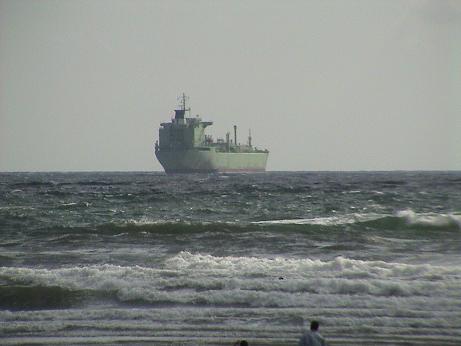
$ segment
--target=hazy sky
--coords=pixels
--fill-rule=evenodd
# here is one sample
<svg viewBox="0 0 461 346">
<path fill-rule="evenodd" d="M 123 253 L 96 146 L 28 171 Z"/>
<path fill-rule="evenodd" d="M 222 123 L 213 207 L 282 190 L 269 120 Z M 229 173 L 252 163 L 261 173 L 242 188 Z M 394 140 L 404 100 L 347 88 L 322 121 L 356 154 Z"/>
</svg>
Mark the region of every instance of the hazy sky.
<svg viewBox="0 0 461 346">
<path fill-rule="evenodd" d="M 0 0 L 0 171 L 85 170 L 162 170 L 152 151 L 160 122 L 169 121 L 177 104 L 177 96 L 183 92 L 189 95 L 193 114 L 215 122 L 209 133 L 222 137 L 237 123 L 241 142 L 251 127 L 254 145 L 270 149 L 268 170 L 340 170 L 461 169 L 461 1 L 428 0 L 298 1 L 189 1 L 42 1 Z"/>
</svg>

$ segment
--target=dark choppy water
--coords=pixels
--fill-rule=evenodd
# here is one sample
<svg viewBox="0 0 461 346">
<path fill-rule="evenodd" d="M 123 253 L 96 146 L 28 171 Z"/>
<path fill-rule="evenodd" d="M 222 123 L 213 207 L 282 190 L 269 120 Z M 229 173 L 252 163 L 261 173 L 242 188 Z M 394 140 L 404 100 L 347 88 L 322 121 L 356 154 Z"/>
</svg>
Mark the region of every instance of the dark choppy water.
<svg viewBox="0 0 461 346">
<path fill-rule="evenodd" d="M 120 343 L 133 344 L 231 344 L 241 337 L 251 344 L 295 345 L 305 323 L 313 318 L 320 320 L 322 332 L 332 345 L 461 345 L 461 173 L 400 172 L 396 173 L 271 173 L 255 175 L 188 175 L 169 176 L 153 173 L 0 173 L 0 337 L 3 344 L 35 343 L 50 344 Z"/>
</svg>

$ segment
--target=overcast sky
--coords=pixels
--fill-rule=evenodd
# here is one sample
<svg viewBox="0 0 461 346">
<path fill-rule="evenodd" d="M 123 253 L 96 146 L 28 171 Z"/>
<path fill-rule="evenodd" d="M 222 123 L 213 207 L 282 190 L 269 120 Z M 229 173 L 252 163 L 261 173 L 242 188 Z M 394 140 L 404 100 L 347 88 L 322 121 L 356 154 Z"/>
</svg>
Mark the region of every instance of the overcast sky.
<svg viewBox="0 0 461 346">
<path fill-rule="evenodd" d="M 236 123 L 242 142 L 251 127 L 254 144 L 271 150 L 267 170 L 366 170 L 461 169 L 461 1 L 428 0 L 298 1 L 170 1 L 10 1 L 0 0 L 0 171 L 123 170 L 162 170 L 152 151 L 160 122 L 169 121 L 177 104 L 177 96 L 183 92 L 190 96 L 191 112 L 215 123 L 209 130 L 214 137 L 223 137 Z"/>
</svg>

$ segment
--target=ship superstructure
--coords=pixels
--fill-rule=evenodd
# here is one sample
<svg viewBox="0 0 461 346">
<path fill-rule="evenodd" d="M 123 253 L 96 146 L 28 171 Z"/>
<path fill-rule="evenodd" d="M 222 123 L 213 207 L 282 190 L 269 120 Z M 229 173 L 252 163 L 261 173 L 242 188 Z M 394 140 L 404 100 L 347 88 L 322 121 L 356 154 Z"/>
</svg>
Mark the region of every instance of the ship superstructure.
<svg viewBox="0 0 461 346">
<path fill-rule="evenodd" d="M 162 123 L 159 132 L 159 139 L 155 144 L 155 155 L 167 173 L 203 173 L 226 172 L 265 172 L 269 150 L 262 150 L 252 146 L 251 131 L 246 144 L 239 144 L 237 140 L 237 128 L 234 124 L 233 140 L 229 132 L 224 139 L 219 138 L 215 141 L 212 136 L 205 133 L 205 129 L 214 123 L 208 121 L 204 121 L 199 117 L 190 117 L 190 109 L 186 106 L 187 98 L 184 93 L 180 98 L 180 105 L 175 111 L 175 115 L 171 122 Z M 186 117 L 186 112 L 189 113 L 189 117 Z"/>
</svg>

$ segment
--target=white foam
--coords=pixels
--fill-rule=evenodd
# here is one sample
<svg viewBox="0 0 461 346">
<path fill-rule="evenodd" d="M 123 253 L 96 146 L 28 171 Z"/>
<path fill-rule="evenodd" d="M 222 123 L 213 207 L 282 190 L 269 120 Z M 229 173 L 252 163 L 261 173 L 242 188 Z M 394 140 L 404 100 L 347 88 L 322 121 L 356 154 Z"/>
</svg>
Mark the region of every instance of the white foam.
<svg viewBox="0 0 461 346">
<path fill-rule="evenodd" d="M 454 213 L 448 214 L 426 213 L 417 213 L 410 209 L 406 209 L 408 210 L 403 210 L 396 213 L 397 216 L 402 218 L 410 225 L 436 226 L 440 227 L 445 226 L 456 225 L 461 230 L 461 215 Z"/>
<path fill-rule="evenodd" d="M 447 273 L 456 273 L 461 274 L 461 269 L 454 266 L 449 266 L 445 267 L 426 264 L 420 265 L 397 263 L 381 261 L 369 261 L 350 259 L 341 256 L 329 261 L 322 261 L 318 259 L 308 259 L 310 258 L 297 259 L 278 257 L 270 258 L 248 257 L 241 257 L 227 256 L 223 257 L 201 254 L 199 253 L 195 254 L 185 251 L 183 251 L 165 261 L 165 268 L 180 270 L 226 270 L 234 274 L 246 275 L 249 274 L 268 274 L 271 272 L 281 272 L 296 273 L 303 275 L 310 272 L 317 273 L 323 272 L 323 275 L 333 272 L 335 276 L 350 271 L 365 272 L 378 275 L 396 276 L 403 275 L 415 275 L 428 272 Z"/>
<path fill-rule="evenodd" d="M 304 224 L 317 225 L 330 226 L 356 223 L 377 220 L 386 216 L 382 214 L 374 214 L 372 213 L 368 214 L 352 213 L 338 216 L 324 217 L 315 218 L 295 219 L 271 220 L 254 222 L 254 224 L 275 224 L 273 225 L 282 224 L 296 224 L 300 225 Z"/>
<path fill-rule="evenodd" d="M 160 338 L 165 342 L 175 343 L 181 340 L 189 342 L 194 338 L 205 344 L 217 344 L 216 340 L 230 344 L 230 340 L 235 340 L 244 335 L 248 335 L 255 344 L 259 340 L 263 344 L 285 344 L 289 339 L 294 344 L 300 333 L 303 316 L 322 316 L 322 322 L 330 340 L 335 336 L 343 335 L 346 329 L 356 336 L 361 332 L 368 336 L 371 331 L 376 338 L 378 334 L 388 341 L 407 339 L 406 344 L 416 344 L 408 341 L 417 329 L 422 340 L 431 339 L 431 331 L 443 332 L 444 340 L 449 339 L 453 341 L 461 339 L 461 333 L 456 327 L 456 314 L 434 314 L 428 310 L 417 313 L 408 313 L 405 300 L 394 302 L 388 301 L 387 307 L 400 305 L 401 312 L 396 315 L 389 309 L 355 308 L 347 310 L 311 306 L 307 309 L 293 308 L 282 309 L 278 308 L 226 308 L 222 309 L 189 307 L 180 309 L 173 307 L 146 309 L 87 309 L 44 311 L 31 311 L 9 312 L 8 323 L 0 324 L 0 330 L 12 335 L 16 343 L 43 341 L 52 336 L 64 344 L 75 342 L 77 337 L 80 343 L 92 343 L 102 336 L 106 342 L 116 342 L 120 336 L 127 343 L 129 338 L 134 344 L 138 338 L 147 337 L 153 342 Z M 0 311 L 0 319 L 6 314 Z M 18 337 L 21 333 L 25 333 L 24 337 Z M 322 302 L 311 302 L 318 305 Z"/>
<path fill-rule="evenodd" d="M 130 219 L 126 221 L 124 225 L 133 225 L 140 226 L 149 225 L 153 225 L 164 224 L 168 222 L 164 220 L 152 219 L 147 217 L 143 217 L 140 219 Z"/>
<path fill-rule="evenodd" d="M 1 208 L 0 206 L 0 210 L 12 210 L 16 209 L 23 210 L 35 210 L 36 208 L 29 206 L 2 206 Z"/>
<path fill-rule="evenodd" d="M 265 307 L 274 306 L 282 307 L 309 306 L 312 295 L 322 295 L 329 297 L 351 295 L 374 297 L 429 297 L 438 296 L 453 299 L 461 299 L 461 268 L 457 266 L 414 265 L 379 261 L 362 261 L 339 257 L 329 261 L 302 259 L 239 257 L 219 257 L 208 255 L 182 252 L 164 262 L 161 268 L 150 268 L 138 266 L 99 265 L 51 269 L 41 269 L 10 267 L 0 267 L 0 277 L 4 280 L 35 286 L 56 286 L 72 290 L 96 290 L 114 293 L 122 301 L 138 300 L 153 303 L 192 304 L 225 306 L 240 305 Z"/>
<path fill-rule="evenodd" d="M 245 337 L 254 343 L 270 345 L 294 344 L 299 337 L 303 321 L 313 316 L 321 317 L 323 330 L 328 332 L 327 339 L 338 344 L 345 345 L 338 337 L 347 333 L 358 339 L 362 335 L 373 335 L 374 341 L 379 336 L 397 345 L 399 341 L 405 340 L 405 344 L 417 344 L 412 342 L 415 331 L 419 331 L 418 336 L 423 340 L 442 340 L 431 333 L 443 333 L 442 338 L 455 342 L 461 340 L 461 332 L 457 329 L 459 318 L 459 306 L 453 305 L 445 298 L 436 296 L 437 304 L 433 305 L 427 297 L 379 297 L 310 295 L 306 294 L 301 300 L 306 299 L 308 303 L 302 306 L 288 307 L 251 306 L 244 308 L 229 307 L 177 306 L 155 307 L 146 309 L 129 307 L 125 308 L 108 308 L 31 311 L 0 311 L 0 326 L 0 334 L 13 335 L 7 340 L 14 344 L 39 342 L 70 344 L 75 342 L 84 343 L 96 343 L 102 337 L 101 343 L 133 342 L 143 341 L 179 344 L 233 344 L 230 342 Z M 364 343 L 349 339 L 347 345 L 372 344 L 371 339 Z M 269 294 L 264 298 L 277 300 L 278 296 L 271 298 Z"/>
<path fill-rule="evenodd" d="M 393 216 L 388 214 L 368 213 L 353 213 L 351 214 L 347 214 L 335 216 L 314 218 L 294 219 L 271 220 L 254 222 L 252 223 L 265 225 L 266 224 L 281 225 L 290 224 L 301 225 L 305 224 L 314 225 L 331 226 L 349 224 L 372 221 L 391 216 Z M 435 226 L 440 227 L 454 225 L 461 229 L 461 215 L 456 213 L 447 214 L 427 213 L 416 213 L 410 209 L 399 211 L 394 215 L 400 218 L 403 218 L 407 224 L 412 225 Z"/>
<path fill-rule="evenodd" d="M 193 222 L 184 220 L 174 219 L 166 220 L 158 219 L 154 219 L 146 217 L 142 217 L 141 219 L 130 219 L 123 223 L 122 225 L 127 226 L 140 226 L 161 225 L 179 223 L 183 225 L 190 225 L 194 224 Z M 211 224 L 211 222 L 202 221 L 200 224 L 203 225 Z M 226 222 L 227 225 L 230 222 Z"/>
</svg>

